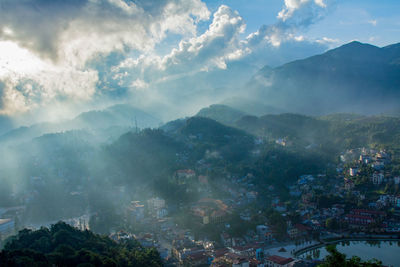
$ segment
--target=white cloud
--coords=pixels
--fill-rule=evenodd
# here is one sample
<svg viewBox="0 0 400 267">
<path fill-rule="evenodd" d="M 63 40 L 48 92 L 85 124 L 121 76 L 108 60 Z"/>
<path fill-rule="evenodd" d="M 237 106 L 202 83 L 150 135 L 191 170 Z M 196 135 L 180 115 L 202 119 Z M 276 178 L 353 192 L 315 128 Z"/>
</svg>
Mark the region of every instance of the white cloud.
<svg viewBox="0 0 400 267">
<path fill-rule="evenodd" d="M 19 111 L 23 112 L 41 105 L 45 105 L 50 101 L 67 101 L 76 99 L 87 100 L 96 94 L 97 86 L 99 79 L 97 70 L 87 65 L 90 60 L 118 51 L 123 54 L 134 50 L 144 54 L 154 53 L 155 46 L 165 38 L 167 33 L 179 34 L 183 36 L 193 36 L 197 33 L 196 25 L 199 21 L 208 19 L 210 15 L 206 5 L 199 0 L 181 0 L 155 1 L 149 6 L 149 2 L 141 1 L 136 2 L 120 0 L 78 0 L 50 2 L 46 0 L 4 0 L 0 8 L 1 13 L 0 22 L 0 48 L 5 48 L 0 50 L 0 78 L 5 85 L 1 97 L 5 100 L 10 101 L 14 99 L 14 105 L 1 105 L 0 112 L 10 114 Z M 25 90 L 23 84 L 31 84 L 31 89 Z"/>
<path fill-rule="evenodd" d="M 293 17 L 296 12 L 302 9 L 306 6 L 311 6 L 323 8 L 326 8 L 327 6 L 324 0 L 285 0 L 284 2 L 285 4 L 283 9 L 279 12 L 277 17 L 283 21 L 285 21 Z"/>
<path fill-rule="evenodd" d="M 122 0 L 76 0 L 62 1 L 34 0 L 3 0 L 1 8 L 0 27 L 0 80 L 2 84 L 0 113 L 12 114 L 16 112 L 22 112 L 60 102 L 77 101 L 89 101 L 102 94 L 111 95 L 115 92 L 125 97 L 137 98 L 137 102 L 153 101 L 167 105 L 184 95 L 188 96 L 195 91 L 198 96 L 204 92 L 201 99 L 213 98 L 215 94 L 214 87 L 223 86 L 238 85 L 240 68 L 236 72 L 229 69 L 231 63 L 245 64 L 244 71 L 267 64 L 277 64 L 322 50 L 328 39 L 322 39 L 314 42 L 297 33 L 298 29 L 309 25 L 322 18 L 329 5 L 328 0 L 285 0 L 283 9 L 278 15 L 277 23 L 263 27 L 243 40 L 242 34 L 246 26 L 242 17 L 235 11 L 224 5 L 220 6 L 214 14 L 206 32 L 198 33 L 198 22 L 209 20 L 211 15 L 205 3 L 199 0 L 171 0 L 161 1 L 139 0 L 134 1 Z M 157 50 L 170 35 L 175 39 L 176 47 L 169 51 L 161 53 Z M 107 57 L 113 53 L 118 53 L 119 59 L 111 63 L 104 63 L 104 69 L 100 70 L 94 62 L 107 62 Z M 224 74 L 226 85 L 219 81 Z M 218 80 L 211 75 L 218 72 Z"/>
<path fill-rule="evenodd" d="M 378 23 L 378 21 L 376 20 L 369 20 L 368 23 L 374 26 L 376 26 Z"/>
<path fill-rule="evenodd" d="M 326 37 L 322 37 L 324 38 L 318 39 L 316 41 L 317 43 L 330 45 L 339 43 L 340 41 L 339 39 L 335 39 Z"/>
<path fill-rule="evenodd" d="M 239 42 L 239 34 L 244 32 L 246 26 L 242 18 L 238 12 L 232 10 L 227 6 L 223 5 L 215 12 L 213 20 L 208 29 L 205 33 L 197 37 L 192 38 L 187 41 L 181 41 L 178 48 L 173 50 L 169 55 L 165 56 L 162 60 L 162 69 L 174 69 L 187 70 L 186 68 L 190 66 L 191 69 L 206 69 L 214 67 L 222 68 L 222 69 L 226 68 L 226 60 L 234 58 L 243 53 L 241 50 L 238 50 Z"/>
</svg>

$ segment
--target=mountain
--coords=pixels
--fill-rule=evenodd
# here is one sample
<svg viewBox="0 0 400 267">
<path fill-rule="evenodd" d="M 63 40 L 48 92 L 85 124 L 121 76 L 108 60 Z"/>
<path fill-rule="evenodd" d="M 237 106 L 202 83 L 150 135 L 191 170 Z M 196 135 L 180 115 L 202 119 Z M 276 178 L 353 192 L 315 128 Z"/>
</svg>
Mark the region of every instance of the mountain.
<svg viewBox="0 0 400 267">
<path fill-rule="evenodd" d="M 300 139 L 311 142 L 321 133 L 323 132 L 326 127 L 326 123 L 316 118 L 303 115 L 286 113 L 284 114 L 274 115 L 270 114 L 259 117 L 251 116 L 245 116 L 236 122 L 236 127 L 247 131 L 253 134 L 261 136 L 267 136 L 274 139 L 279 138 L 288 137 L 292 139 Z"/>
<path fill-rule="evenodd" d="M 339 112 L 346 112 L 368 114 L 375 114 L 392 113 L 400 108 L 400 43 L 380 48 L 372 45 L 356 42 L 352 42 L 335 49 L 330 50 L 323 54 L 291 62 L 275 68 L 265 67 L 258 72 L 246 85 L 247 94 L 258 100 L 263 99 L 264 105 L 270 105 L 287 110 L 290 112 L 317 115 Z"/>
<path fill-rule="evenodd" d="M 341 151 L 357 147 L 372 146 L 389 149 L 399 149 L 400 145 L 399 141 L 400 135 L 400 118 L 396 117 L 380 116 L 365 116 L 353 114 L 334 114 L 318 117 L 287 113 L 276 115 L 267 115 L 259 117 L 253 116 L 244 116 L 235 123 L 235 127 L 257 136 L 261 136 L 273 141 L 279 138 L 284 138 L 295 146 L 310 148 L 314 147 L 331 155 L 335 155 Z"/>
<path fill-rule="evenodd" d="M 12 121 L 6 116 L 4 116 L 0 115 L 0 134 L 2 134 L 12 129 Z"/>
<path fill-rule="evenodd" d="M 278 108 L 271 105 L 267 105 L 260 100 L 260 99 L 255 100 L 244 97 L 231 97 L 222 101 L 221 104 L 226 105 L 235 109 L 240 110 L 246 113 L 251 115 L 260 116 L 268 114 L 278 114 L 285 113 L 288 111 L 282 108 Z"/>
<path fill-rule="evenodd" d="M 30 140 L 41 135 L 79 129 L 93 130 L 93 134 L 98 136 L 100 140 L 107 140 L 113 137 L 118 137 L 123 133 L 129 131 L 133 127 L 137 127 L 141 129 L 145 128 L 156 127 L 162 122 L 153 116 L 145 112 L 126 104 L 118 104 L 102 110 L 95 110 L 79 114 L 78 116 L 70 120 L 54 123 L 47 122 L 34 124 L 28 127 L 24 126 L 13 129 L 0 136 L 0 142 L 6 142 L 17 143 Z"/>
<path fill-rule="evenodd" d="M 209 107 L 201 109 L 195 116 L 209 118 L 219 122 L 223 124 L 230 125 L 231 125 L 243 116 L 247 114 L 246 113 L 242 111 L 232 108 L 226 105 L 218 104 L 213 104 L 215 105 L 210 105 Z"/>
<path fill-rule="evenodd" d="M 112 126 L 128 126 L 137 127 L 141 129 L 146 128 L 152 128 L 156 127 L 160 124 L 160 120 L 149 114 L 143 111 L 126 104 L 119 104 L 110 107 L 106 109 L 98 111 L 93 111 L 85 112 L 79 115 L 74 119 L 67 123 L 70 127 L 74 129 L 87 128 L 95 129 L 102 128 L 106 128 Z"/>
</svg>

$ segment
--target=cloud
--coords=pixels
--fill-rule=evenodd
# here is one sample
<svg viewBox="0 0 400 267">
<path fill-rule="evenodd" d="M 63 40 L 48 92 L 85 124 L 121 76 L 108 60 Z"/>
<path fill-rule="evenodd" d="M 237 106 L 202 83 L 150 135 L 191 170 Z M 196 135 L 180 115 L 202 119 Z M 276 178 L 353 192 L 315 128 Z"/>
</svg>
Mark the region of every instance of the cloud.
<svg viewBox="0 0 400 267">
<path fill-rule="evenodd" d="M 190 64 L 191 69 L 199 69 L 206 70 L 210 67 L 217 67 L 222 69 L 226 69 L 226 60 L 238 58 L 240 57 L 242 52 L 238 49 L 239 39 L 239 34 L 244 32 L 246 26 L 242 18 L 238 12 L 232 10 L 227 6 L 221 5 L 215 13 L 213 20 L 208 29 L 204 34 L 186 41 L 181 41 L 178 49 L 174 49 L 170 54 L 163 58 L 162 63 L 163 69 L 174 69 L 187 70 L 187 68 Z"/>
<path fill-rule="evenodd" d="M 190 75 L 202 71 L 208 71 L 215 68 L 226 69 L 228 62 L 241 58 L 245 52 L 240 46 L 240 35 L 245 29 L 245 24 L 241 16 L 235 11 L 222 4 L 213 16 L 213 20 L 210 24 L 208 29 L 204 33 L 190 39 L 180 41 L 178 47 L 173 49 L 170 53 L 164 56 L 148 55 L 142 55 L 137 58 L 128 58 L 111 70 L 114 72 L 113 79 L 126 80 L 126 83 L 132 83 L 133 86 L 137 85 L 136 80 L 144 80 L 148 83 L 157 83 L 179 78 L 183 75 Z M 128 73 L 131 75 L 126 75 L 122 73 Z"/>
<path fill-rule="evenodd" d="M 209 12 L 205 4 L 198 0 L 187 0 L 153 1 L 153 6 L 159 7 L 145 10 L 146 4 L 142 1 L 137 2 L 120 0 L 70 0 L 66 1 L 58 0 L 7 0 L 2 2 L 1 9 L 0 25 L 5 25 L 13 34 L 7 34 L 3 29 L 0 38 L 17 42 L 21 47 L 25 47 L 37 53 L 43 57 L 47 57 L 53 60 L 66 60 L 78 64 L 83 64 L 91 57 L 98 53 L 108 53 L 114 50 L 123 50 L 127 48 L 143 51 L 153 48 L 155 44 L 164 38 L 167 31 L 182 34 L 195 34 L 196 30 L 195 22 L 209 18 Z"/>
<path fill-rule="evenodd" d="M 373 26 L 376 26 L 378 23 L 378 21 L 376 20 L 370 20 L 367 22 Z"/>
<path fill-rule="evenodd" d="M 284 1 L 285 5 L 284 8 L 279 12 L 277 17 L 283 21 L 286 21 L 295 17 L 296 13 L 303 12 L 306 10 L 306 12 L 310 14 L 313 13 L 312 18 L 315 18 L 315 15 L 319 8 L 324 8 L 328 7 L 324 0 L 286 0 Z M 301 19 L 299 20 L 304 19 L 303 15 Z"/>
<path fill-rule="evenodd" d="M 2 82 L 0 113 L 10 115 L 64 103 L 93 103 L 125 99 L 141 105 L 159 105 L 184 109 L 183 105 L 176 104 L 185 98 L 185 105 L 199 106 L 190 101 L 195 98 L 204 105 L 230 93 L 250 76 L 258 68 L 266 64 L 275 65 L 324 51 L 329 39 L 311 40 L 297 33 L 299 29 L 305 28 L 324 17 L 332 0 L 285 0 L 283 9 L 278 13 L 276 24 L 263 26 L 245 39 L 242 35 L 247 25 L 238 12 L 225 5 L 220 6 L 212 16 L 205 3 L 199 0 L 167 0 L 163 1 L 135 0 L 2 0 L 0 7 L 0 78 Z M 205 32 L 198 32 L 198 25 L 206 20 L 209 25 Z M 164 50 L 159 47 L 171 47 L 171 43 L 174 48 Z M 225 91 L 216 88 L 227 87 Z"/>
<path fill-rule="evenodd" d="M 325 16 L 335 1 L 333 0 L 285 0 L 283 9 L 277 14 L 278 21 L 272 25 L 264 25 L 256 32 L 249 35 L 246 40 L 252 47 L 260 45 L 265 45 L 266 42 L 277 47 L 283 42 L 292 40 L 298 38 L 295 34 L 297 30 L 306 28 L 320 20 Z"/>
<path fill-rule="evenodd" d="M 89 66 L 90 62 L 99 58 L 103 58 L 116 51 L 127 56 L 134 51 L 143 54 L 149 54 L 154 53 L 155 46 L 165 38 L 167 34 L 175 34 L 187 38 L 197 34 L 197 22 L 209 19 L 210 13 L 205 4 L 199 0 L 138 1 L 122 0 L 2 0 L 0 7 L 0 48 L 8 47 L 0 51 L 0 78 L 6 88 L 3 98 L 8 101 L 17 99 L 13 105 L 4 105 L 0 109 L 2 113 L 11 114 L 15 112 L 23 112 L 54 100 L 59 101 L 65 101 L 88 100 L 97 93 L 99 82 L 99 73 L 95 66 Z M 13 55 L 7 60 L 10 50 Z"/>
</svg>

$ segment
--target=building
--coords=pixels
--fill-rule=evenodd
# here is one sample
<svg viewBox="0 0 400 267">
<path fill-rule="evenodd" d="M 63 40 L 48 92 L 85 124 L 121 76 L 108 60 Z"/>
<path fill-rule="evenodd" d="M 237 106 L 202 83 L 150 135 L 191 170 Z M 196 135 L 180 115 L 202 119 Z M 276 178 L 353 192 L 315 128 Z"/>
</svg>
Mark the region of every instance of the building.
<svg viewBox="0 0 400 267">
<path fill-rule="evenodd" d="M 396 196 L 395 199 L 395 204 L 394 204 L 396 208 L 400 208 L 400 196 Z"/>
<path fill-rule="evenodd" d="M 372 165 L 372 166 L 375 170 L 379 170 L 383 169 L 385 164 L 384 163 L 384 162 L 380 160 L 376 160 Z"/>
<path fill-rule="evenodd" d="M 259 225 L 255 227 L 257 228 L 256 229 L 257 235 L 262 236 L 264 236 L 269 230 L 268 226 L 264 225 Z"/>
<path fill-rule="evenodd" d="M 208 261 L 209 259 L 205 252 L 203 251 L 199 251 L 199 252 L 188 255 L 183 261 L 183 265 L 186 266 L 202 266 L 208 265 Z"/>
<path fill-rule="evenodd" d="M 249 260 L 245 257 L 238 255 L 234 253 L 227 253 L 224 257 L 226 262 L 232 266 L 233 267 L 249 267 Z"/>
<path fill-rule="evenodd" d="M 345 184 L 345 188 L 346 190 L 350 190 L 354 188 L 355 186 L 354 182 L 350 179 L 345 178 L 344 180 Z"/>
<path fill-rule="evenodd" d="M 351 167 L 349 170 L 350 177 L 351 176 L 356 176 L 359 170 L 358 167 Z"/>
<path fill-rule="evenodd" d="M 385 174 L 376 172 L 372 175 L 371 180 L 374 185 L 380 185 L 384 180 L 384 175 Z"/>
<path fill-rule="evenodd" d="M 176 177 L 181 179 L 182 178 L 187 179 L 195 177 L 196 174 L 195 171 L 194 171 L 190 169 L 183 169 L 185 170 L 180 170 L 176 171 Z"/>
<path fill-rule="evenodd" d="M 287 258 L 275 255 L 274 255 L 267 257 L 266 261 L 266 265 L 264 266 L 273 267 L 289 267 L 290 265 L 294 260 L 291 258 Z"/>
<path fill-rule="evenodd" d="M 366 155 L 360 155 L 359 162 L 362 163 L 367 164 L 371 163 L 372 160 L 370 156 Z"/>
<path fill-rule="evenodd" d="M 129 205 L 127 210 L 128 212 L 128 217 L 130 221 L 139 221 L 143 219 L 144 219 L 144 205 L 141 204 L 140 201 L 131 201 L 130 205 Z"/>
<path fill-rule="evenodd" d="M 198 178 L 200 184 L 204 185 L 208 185 L 208 177 L 203 175 L 200 175 Z"/>
<path fill-rule="evenodd" d="M 344 219 L 347 222 L 351 225 L 360 226 L 364 226 L 370 224 L 374 222 L 374 219 L 370 216 L 359 215 L 353 214 L 347 214 Z"/>
<path fill-rule="evenodd" d="M 148 200 L 147 199 L 148 208 L 151 210 L 159 210 L 165 207 L 165 200 L 157 197 L 156 198 L 152 198 Z"/>
<path fill-rule="evenodd" d="M 275 143 L 281 145 L 282 146 L 286 146 L 287 144 L 286 140 L 282 138 L 277 139 L 275 142 L 277 142 Z"/>
</svg>

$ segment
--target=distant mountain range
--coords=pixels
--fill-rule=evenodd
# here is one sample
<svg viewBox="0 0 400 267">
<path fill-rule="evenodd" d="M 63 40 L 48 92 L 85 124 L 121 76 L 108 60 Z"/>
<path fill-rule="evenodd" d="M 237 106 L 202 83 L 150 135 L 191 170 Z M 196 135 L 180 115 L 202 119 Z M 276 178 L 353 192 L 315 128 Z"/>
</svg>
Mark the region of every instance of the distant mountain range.
<svg viewBox="0 0 400 267">
<path fill-rule="evenodd" d="M 315 115 L 319 115 L 340 112 L 349 112 L 367 114 L 400 114 L 400 43 L 381 48 L 358 42 L 353 42 L 331 50 L 323 54 L 291 62 L 275 68 L 264 67 L 245 85 L 244 92 L 258 102 L 291 112 Z"/>
<path fill-rule="evenodd" d="M 102 110 L 94 110 L 82 113 L 73 119 L 55 123 L 47 122 L 34 124 L 28 127 L 25 126 L 13 129 L 1 135 L 0 136 L 0 142 L 9 142 L 16 143 L 29 140 L 42 135 L 50 133 L 54 133 L 72 130 L 78 130 L 82 129 L 89 130 L 96 130 L 96 135 L 119 135 L 117 137 L 123 133 L 128 131 L 133 128 L 138 127 L 139 129 L 159 127 L 161 121 L 155 117 L 145 112 L 126 104 L 118 104 Z M 111 128 L 122 128 L 113 132 Z"/>
</svg>

